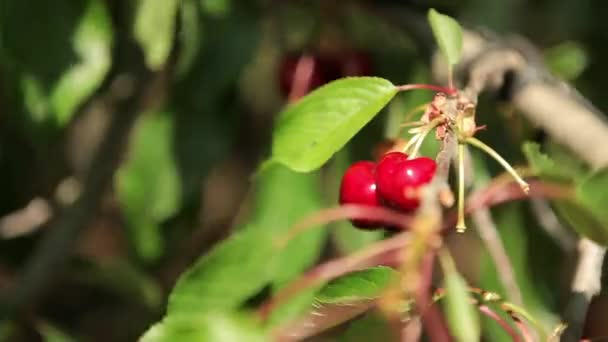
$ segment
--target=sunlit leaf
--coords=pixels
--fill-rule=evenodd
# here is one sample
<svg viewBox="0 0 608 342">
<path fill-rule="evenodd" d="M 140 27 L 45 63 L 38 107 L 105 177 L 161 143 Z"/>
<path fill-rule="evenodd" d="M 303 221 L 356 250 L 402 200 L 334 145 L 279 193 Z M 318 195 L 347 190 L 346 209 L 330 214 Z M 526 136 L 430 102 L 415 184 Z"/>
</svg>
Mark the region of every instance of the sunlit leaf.
<svg viewBox="0 0 608 342">
<path fill-rule="evenodd" d="M 24 106 L 32 122 L 63 125 L 69 122 L 75 112 L 98 88 L 104 80 L 111 66 L 113 38 L 114 34 L 111 20 L 104 1 L 98 0 L 73 1 L 63 0 L 37 2 L 34 7 L 22 1 L 12 0 L 2 2 L 2 14 L 3 28 L 1 45 L 5 61 L 9 63 L 11 71 L 15 72 L 20 80 L 20 87 L 24 97 Z"/>
<path fill-rule="evenodd" d="M 232 314 L 220 312 L 211 312 L 203 314 L 175 315 L 168 316 L 163 321 L 152 326 L 140 339 L 141 342 L 167 342 L 172 341 L 195 342 L 211 341 L 216 342 L 258 342 L 269 341 L 269 337 L 267 337 L 256 322 L 249 317 L 242 314 Z"/>
<path fill-rule="evenodd" d="M 238 307 L 268 284 L 272 284 L 274 288 L 279 288 L 299 274 L 313 263 L 319 255 L 325 233 L 321 227 L 304 233 L 285 246 L 277 242 L 293 224 L 320 207 L 319 197 L 316 187 L 318 174 L 301 174 L 291 171 L 278 163 L 269 166 L 255 177 L 255 198 L 256 206 L 249 224 L 202 256 L 193 266 L 180 277 L 169 298 L 169 314 L 189 312 L 198 312 L 211 309 L 218 310 L 230 310 Z M 247 279 L 242 282 L 237 279 Z"/>
<path fill-rule="evenodd" d="M 544 55 L 546 64 L 552 73 L 566 80 L 571 81 L 575 79 L 585 70 L 588 65 L 588 57 L 586 52 L 580 44 L 572 41 L 566 41 L 545 51 Z"/>
<path fill-rule="evenodd" d="M 317 295 L 316 300 L 323 303 L 346 303 L 361 300 L 376 298 L 396 279 L 398 272 L 389 267 L 379 266 L 364 270 L 353 272 L 344 276 L 334 280 L 325 285 Z"/>
<path fill-rule="evenodd" d="M 272 158 L 298 172 L 308 172 L 318 169 L 337 151 L 341 148 L 383 108 L 397 92 L 396 87 L 390 82 L 384 79 L 372 77 L 358 77 L 337 80 L 319 88 L 297 102 L 289 106 L 281 113 L 273 133 Z"/>
<path fill-rule="evenodd" d="M 130 148 L 128 161 L 118 169 L 116 180 L 117 194 L 131 233 L 136 251 L 144 260 L 154 260 L 161 255 L 163 247 L 163 239 L 161 235 L 159 224 L 174 214 L 180 206 L 181 198 L 181 190 L 179 184 L 179 178 L 172 152 L 173 132 L 173 123 L 171 113 L 164 112 L 160 113 L 150 113 L 142 117 L 136 125 Z"/>
<path fill-rule="evenodd" d="M 90 0 L 78 26 L 74 34 L 73 41 L 74 50 L 81 61 L 72 65 L 62 76 L 52 91 L 50 100 L 58 122 L 63 125 L 68 122 L 80 104 L 91 95 L 104 79 L 111 65 L 111 49 L 113 33 L 109 14 L 103 2 L 96 0 Z"/>
<path fill-rule="evenodd" d="M 179 0 L 139 0 L 136 11 L 133 31 L 136 39 L 143 49 L 146 63 L 151 70 L 159 70 L 165 63 L 170 53 L 174 41 L 176 16 L 177 15 Z"/>
<path fill-rule="evenodd" d="M 438 46 L 450 65 L 454 65 L 458 63 L 461 57 L 462 47 L 462 29 L 457 21 L 451 17 L 440 13 L 434 9 L 430 9 L 428 13 L 428 19 Z"/>
</svg>

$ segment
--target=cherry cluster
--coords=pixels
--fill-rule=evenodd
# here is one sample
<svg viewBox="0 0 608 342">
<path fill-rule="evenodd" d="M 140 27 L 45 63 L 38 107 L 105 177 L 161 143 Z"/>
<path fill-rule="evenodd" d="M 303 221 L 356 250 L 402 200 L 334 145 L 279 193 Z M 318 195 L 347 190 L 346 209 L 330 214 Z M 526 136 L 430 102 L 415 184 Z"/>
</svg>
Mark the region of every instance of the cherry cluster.
<svg viewBox="0 0 608 342">
<path fill-rule="evenodd" d="M 420 188 L 431 181 L 435 174 L 437 166 L 434 160 L 426 157 L 409 158 L 407 154 L 395 151 L 386 153 L 377 163 L 370 161 L 358 161 L 351 165 L 346 171 L 342 179 L 340 190 L 340 204 L 354 204 L 375 207 L 383 206 L 406 212 L 411 212 L 418 208 L 420 201 Z M 350 220 L 357 228 L 374 229 L 386 225 L 381 222 L 362 219 Z"/>
<path fill-rule="evenodd" d="M 279 81 L 282 94 L 286 96 L 290 94 L 296 80 L 296 72 L 298 67 L 304 58 L 308 58 L 310 62 L 311 73 L 308 82 L 308 92 L 326 83 L 343 77 L 352 76 L 368 76 L 372 74 L 372 64 L 369 54 L 363 51 L 341 51 L 337 53 L 328 54 L 320 53 L 305 54 L 300 52 L 286 55 L 281 62 L 279 68 Z"/>
</svg>

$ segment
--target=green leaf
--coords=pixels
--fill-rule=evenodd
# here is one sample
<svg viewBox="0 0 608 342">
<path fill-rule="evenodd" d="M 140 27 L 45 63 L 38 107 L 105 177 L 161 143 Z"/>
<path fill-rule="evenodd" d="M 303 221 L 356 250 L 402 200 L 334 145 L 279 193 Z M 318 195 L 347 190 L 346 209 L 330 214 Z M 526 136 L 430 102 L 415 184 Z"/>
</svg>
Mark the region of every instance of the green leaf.
<svg viewBox="0 0 608 342">
<path fill-rule="evenodd" d="M 251 219 L 257 226 L 267 232 L 271 231 L 277 236 L 284 234 L 297 222 L 308 215 L 323 208 L 319 187 L 319 173 L 304 174 L 294 172 L 279 164 L 271 164 L 258 173 L 259 189 L 256 198 L 258 203 L 255 216 Z M 327 235 L 327 230 L 323 227 L 315 227 L 297 236 L 285 246 L 283 250 L 277 251 L 272 263 L 272 289 L 275 293 L 300 275 L 317 261 Z M 309 309 L 313 302 L 315 291 L 310 290 L 300 294 L 290 302 L 279 307 L 270 319 L 270 324 L 277 324 L 295 318 Z"/>
<path fill-rule="evenodd" d="M 173 125 L 171 112 L 151 113 L 142 116 L 136 126 L 133 138 L 128 161 L 120 167 L 115 180 L 118 198 L 129 226 L 135 248 L 139 256 L 148 261 L 154 260 L 161 255 L 163 247 L 163 241 L 160 231 L 160 223 L 175 214 L 180 206 L 181 198 L 181 193 L 176 165 L 172 155 Z"/>
<path fill-rule="evenodd" d="M 332 281 L 323 287 L 316 297 L 316 300 L 322 303 L 347 303 L 362 300 L 378 298 L 388 285 L 396 279 L 398 272 L 389 267 L 382 266 L 378 266 L 369 269 L 353 272 Z"/>
<path fill-rule="evenodd" d="M 310 94 L 294 104 L 287 107 L 281 114 L 273 132 L 272 153 L 272 158 L 277 161 L 298 172 L 308 172 L 318 169 L 337 151 L 341 148 L 383 108 L 393 97 L 397 91 L 396 87 L 389 81 L 381 78 L 371 77 L 356 77 L 337 80 L 317 89 Z"/>
<path fill-rule="evenodd" d="M 213 16 L 223 16 L 227 14 L 232 6 L 232 0 L 200 0 L 203 10 Z"/>
<path fill-rule="evenodd" d="M 180 42 L 180 47 L 179 56 L 176 65 L 176 76 L 179 78 L 183 77 L 192 67 L 196 61 L 197 55 L 201 46 L 203 34 L 203 26 L 201 22 L 201 17 L 199 9 L 197 5 L 197 0 L 182 0 L 180 4 L 179 13 L 181 25 L 178 34 L 178 38 Z"/>
<path fill-rule="evenodd" d="M 605 206 L 608 200 L 608 169 L 602 169 L 595 172 L 578 184 L 576 190 L 577 203 L 579 203 L 581 208 L 577 208 L 572 205 L 562 205 L 561 210 L 573 225 L 574 228 L 581 234 L 604 246 L 608 246 L 608 213 Z"/>
<path fill-rule="evenodd" d="M 170 53 L 174 39 L 175 24 L 179 0 L 139 0 L 136 11 L 133 32 L 136 39 L 143 49 L 147 66 L 152 70 L 159 70 L 165 63 Z"/>
<path fill-rule="evenodd" d="M 527 142 L 522 145 L 522 150 L 528 161 L 530 167 L 534 173 L 544 179 L 558 181 L 571 181 L 580 176 L 570 168 L 565 168 L 555 163 L 555 161 L 545 154 L 540 151 L 540 145 L 536 143 Z"/>
<path fill-rule="evenodd" d="M 428 13 L 428 19 L 436 41 L 441 51 L 446 58 L 450 66 L 452 66 L 458 63 L 461 57 L 462 45 L 462 30 L 458 22 L 454 19 L 438 12 L 434 9 L 430 9 Z"/>
<path fill-rule="evenodd" d="M 193 313 L 214 310 L 220 311 L 235 309 L 266 285 L 271 277 L 272 266 L 269 262 L 277 252 L 270 234 L 262 234 L 254 226 L 246 226 L 243 230 L 217 245 L 213 249 L 203 256 L 191 267 L 181 275 L 169 297 L 168 314 Z"/>
<path fill-rule="evenodd" d="M 447 320 L 451 333 L 457 340 L 462 342 L 479 341 L 480 337 L 480 321 L 477 309 L 469 296 L 468 285 L 462 276 L 457 272 L 452 259 L 446 252 L 440 255 L 440 260 L 444 274 L 444 286 L 446 290 L 444 305 Z"/>
<path fill-rule="evenodd" d="M 50 96 L 50 101 L 58 122 L 62 125 L 68 123 L 78 106 L 94 92 L 104 79 L 111 65 L 111 49 L 113 33 L 109 14 L 103 2 L 96 0 L 90 0 L 78 26 L 73 36 L 73 47 L 80 60 L 78 63 L 74 63 L 59 79 Z"/>
<path fill-rule="evenodd" d="M 606 210 L 606 205 L 608 202 L 608 167 L 595 172 L 578 184 L 576 191 L 577 197 L 580 203 L 593 213 L 596 218 L 604 225 L 608 225 L 608 210 Z"/>
<path fill-rule="evenodd" d="M 63 0 L 37 2 L 34 9 L 31 4 L 16 0 L 9 0 L 2 3 L 2 48 L 3 53 L 11 71 L 19 81 L 24 100 L 24 111 L 33 124 L 48 123 L 63 125 L 68 123 L 79 106 L 98 89 L 110 69 L 113 37 L 112 23 L 104 1 L 98 0 L 73 1 Z"/>
<path fill-rule="evenodd" d="M 297 221 L 320 207 L 316 185 L 318 174 L 298 174 L 278 164 L 269 166 L 256 177 L 256 206 L 250 223 L 236 234 L 221 243 L 199 259 L 196 264 L 183 274 L 178 281 L 169 298 L 169 314 L 210 310 L 230 310 L 238 307 L 268 284 L 272 283 L 277 288 L 301 273 L 303 269 L 313 264 L 319 254 L 323 242 L 324 230 L 318 227 L 301 235 L 281 250 L 276 241 Z"/>
<path fill-rule="evenodd" d="M 46 322 L 42 322 L 37 325 L 37 329 L 40 334 L 45 342 L 72 342 L 77 341 L 67 334 L 56 327 Z"/>
<path fill-rule="evenodd" d="M 140 338 L 140 342 L 160 342 L 171 341 L 194 342 L 212 341 L 215 342 L 257 342 L 270 341 L 269 337 L 265 336 L 258 324 L 249 317 L 241 314 L 233 314 L 218 312 L 211 312 L 203 314 L 177 315 L 168 316 L 161 322 L 154 325 Z"/>
<path fill-rule="evenodd" d="M 567 201 L 554 201 L 554 205 L 558 214 L 562 218 L 579 234 L 586 237 L 603 246 L 608 246 L 608 232 L 607 225 L 601 222 L 587 209 L 579 204 Z"/>
<path fill-rule="evenodd" d="M 584 175 L 585 170 L 573 160 L 569 160 L 562 152 L 559 164 L 545 154 L 541 153 L 539 145 L 534 143 L 524 143 L 523 150 L 533 171 L 543 179 L 555 181 L 566 181 L 576 183 L 576 192 L 574 197 L 571 201 L 562 200 L 553 202 L 559 214 L 580 234 L 604 246 L 608 246 L 608 216 L 602 205 L 607 198 L 604 190 L 608 184 L 608 171 L 600 170 L 590 175 Z M 564 165 L 567 160 L 570 164 Z"/>
<path fill-rule="evenodd" d="M 390 341 L 394 339 L 394 336 L 392 335 L 391 328 L 386 320 L 381 316 L 373 312 L 371 312 L 366 314 L 363 318 L 353 321 L 348 327 L 345 333 L 337 340 L 340 342 L 357 342 L 380 341 Z"/>
<path fill-rule="evenodd" d="M 158 310 L 164 301 L 163 292 L 157 280 L 127 260 L 118 258 L 111 260 L 88 265 L 82 270 L 78 269 L 76 274 L 79 281 L 97 287 L 102 287 L 117 294 L 121 295 L 125 302 L 130 302 L 135 301 L 144 305 L 153 310 Z"/>
<path fill-rule="evenodd" d="M 577 78 L 585 69 L 588 65 L 588 57 L 586 52 L 580 44 L 572 41 L 566 41 L 545 51 L 544 56 L 546 64 L 552 73 L 568 81 L 571 81 Z"/>
</svg>

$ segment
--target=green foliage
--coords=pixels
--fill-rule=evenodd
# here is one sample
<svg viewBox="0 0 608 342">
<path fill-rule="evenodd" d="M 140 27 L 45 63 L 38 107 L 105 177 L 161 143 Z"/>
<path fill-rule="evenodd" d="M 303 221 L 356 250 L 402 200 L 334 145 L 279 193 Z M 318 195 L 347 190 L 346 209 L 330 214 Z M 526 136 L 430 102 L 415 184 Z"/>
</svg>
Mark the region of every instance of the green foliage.
<svg viewBox="0 0 608 342">
<path fill-rule="evenodd" d="M 177 61 L 176 70 L 176 76 L 179 78 L 183 77 L 192 67 L 196 61 L 197 55 L 202 44 L 203 32 L 203 28 L 201 14 L 197 6 L 197 0 L 181 0 L 179 4 L 179 17 L 181 21 L 181 30 L 179 31 L 178 38 L 180 43 L 183 47 Z"/>
<path fill-rule="evenodd" d="M 308 172 L 318 169 L 337 151 L 341 148 L 387 104 L 397 92 L 396 87 L 390 82 L 384 79 L 371 77 L 360 77 L 341 79 L 330 83 L 316 90 L 296 103 L 287 107 L 280 115 L 273 134 L 272 153 L 272 158 L 298 172 Z"/>
<path fill-rule="evenodd" d="M 439 13 L 434 9 L 430 9 L 428 13 L 428 19 L 436 41 L 440 49 L 450 66 L 456 65 L 460 61 L 462 50 L 462 29 L 456 20 L 446 15 Z"/>
<path fill-rule="evenodd" d="M 579 202 L 593 214 L 604 227 L 608 228 L 608 212 L 605 205 L 608 203 L 608 192 L 605 190 L 608 189 L 608 169 L 601 169 L 593 173 L 579 183 L 576 190 L 576 195 Z M 608 238 L 608 231 L 607 229 L 606 235 Z"/>
<path fill-rule="evenodd" d="M 113 32 L 108 11 L 101 0 L 91 0 L 76 2 L 66 0 L 50 1 L 41 1 L 32 13 L 30 6 L 20 1 L 11 0 L 2 4 L 3 15 L 9 28 L 3 32 L 4 52 L 18 73 L 26 109 L 29 113 L 32 121 L 40 123 L 50 121 L 62 126 L 68 123 L 76 110 L 97 89 L 104 79 L 111 66 L 111 49 L 113 41 Z M 28 45 L 32 42 L 36 42 L 36 46 Z"/>
<path fill-rule="evenodd" d="M 378 314 L 368 313 L 363 317 L 352 322 L 344 333 L 338 340 L 340 342 L 356 342 L 379 341 L 389 341 L 395 338 L 394 337 L 391 332 L 391 328 L 386 320 Z"/>
<path fill-rule="evenodd" d="M 211 251 L 200 258 L 188 271 L 183 274 L 170 295 L 169 301 L 168 314 L 193 313 L 209 310 L 228 310 L 237 308 L 266 285 L 272 283 L 279 287 L 299 274 L 317 259 L 324 237 L 324 231 L 320 228 L 316 228 L 297 237 L 285 246 L 279 242 L 293 224 L 298 220 L 320 208 L 320 200 L 316 188 L 318 174 L 298 174 L 278 164 L 269 166 L 256 177 L 256 207 L 249 224 L 231 237 L 219 244 Z M 246 279 L 246 281 L 235 281 L 235 279 Z"/>
<path fill-rule="evenodd" d="M 565 181 L 575 186 L 575 194 L 570 201 L 561 200 L 554 203 L 560 215 L 580 234 L 604 246 L 608 246 L 608 217 L 603 207 L 604 200 L 606 200 L 606 188 L 608 184 L 608 174 L 605 169 L 590 173 L 582 173 L 581 167 L 559 164 L 545 154 L 541 153 L 539 145 L 530 143 L 523 144 L 523 150 L 534 172 L 543 179 Z M 567 160 L 562 157 L 562 161 Z"/>
<path fill-rule="evenodd" d="M 440 255 L 440 260 L 444 274 L 444 279 L 443 281 L 446 292 L 445 298 L 443 302 L 447 320 L 451 334 L 455 337 L 457 341 L 465 342 L 470 341 L 478 341 L 480 337 L 480 329 L 479 314 L 469 295 L 468 286 L 465 280 L 457 271 L 450 255 L 445 252 Z"/>
<path fill-rule="evenodd" d="M 588 65 L 588 57 L 586 52 L 580 44 L 572 41 L 566 41 L 545 51 L 544 56 L 546 64 L 552 73 L 568 81 L 572 81 L 579 77 L 581 73 L 585 70 Z"/>
<path fill-rule="evenodd" d="M 540 145 L 535 143 L 527 142 L 522 145 L 522 150 L 528 161 L 530 167 L 535 174 L 545 179 L 554 181 L 569 182 L 580 176 L 574 172 L 577 170 L 567 167 L 563 167 L 563 165 L 559 165 L 553 161 L 550 157 L 540 151 Z"/>
<path fill-rule="evenodd" d="M 397 279 L 398 272 L 389 267 L 382 266 L 378 266 L 364 270 L 353 272 L 330 282 L 322 288 L 316 296 L 316 300 L 322 303 L 333 303 L 344 304 L 360 300 L 373 299 L 377 298 L 386 288 L 390 284 Z"/>
<path fill-rule="evenodd" d="M 153 70 L 159 70 L 165 63 L 169 55 L 174 41 L 175 19 L 177 15 L 179 0 L 138 0 L 134 23 L 133 33 L 135 38 L 143 49 L 147 66 Z"/>
<path fill-rule="evenodd" d="M 158 323 L 151 327 L 140 340 L 142 342 L 165 342 L 172 341 L 195 342 L 206 341 L 239 342 L 243 341 L 260 342 L 269 340 L 261 330 L 254 320 L 243 314 L 232 314 L 221 312 L 210 312 L 202 314 L 174 315 L 166 317 L 161 323 Z"/>
<path fill-rule="evenodd" d="M 138 123 L 135 129 L 128 161 L 119 168 L 116 178 L 116 187 L 118 197 L 129 225 L 135 249 L 140 257 L 145 260 L 151 261 L 156 259 L 161 255 L 163 247 L 163 240 L 160 228 L 161 223 L 176 213 L 180 206 L 181 192 L 176 165 L 172 155 L 173 128 L 171 112 L 161 112 L 144 115 Z"/>
<path fill-rule="evenodd" d="M 46 342 L 72 342 L 77 341 L 56 327 L 48 323 L 39 323 L 38 326 L 38 331 L 42 336 L 43 340 Z"/>
</svg>

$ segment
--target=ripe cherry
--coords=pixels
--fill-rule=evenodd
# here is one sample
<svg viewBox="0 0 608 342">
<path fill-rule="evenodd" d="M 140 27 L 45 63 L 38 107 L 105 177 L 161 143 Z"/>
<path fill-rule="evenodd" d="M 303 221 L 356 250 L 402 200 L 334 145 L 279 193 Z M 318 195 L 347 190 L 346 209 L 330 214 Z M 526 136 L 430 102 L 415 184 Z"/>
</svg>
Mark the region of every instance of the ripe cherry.
<svg viewBox="0 0 608 342">
<path fill-rule="evenodd" d="M 342 75 L 347 76 L 368 76 L 372 74 L 372 63 L 369 55 L 362 51 L 355 51 L 345 55 L 341 62 Z"/>
<path fill-rule="evenodd" d="M 296 70 L 304 55 L 298 54 L 289 54 L 281 62 L 279 72 L 279 82 L 281 91 L 284 96 L 289 95 L 296 81 Z M 316 88 L 326 83 L 328 80 L 323 70 L 324 68 L 319 58 L 315 56 L 309 56 L 312 60 L 311 70 L 312 74 L 308 80 L 308 84 L 305 85 L 307 91 L 311 91 Z"/>
<path fill-rule="evenodd" d="M 351 165 L 346 171 L 342 179 L 340 190 L 340 204 L 352 204 L 365 205 L 375 207 L 381 206 L 381 202 L 377 195 L 376 188 L 375 174 L 376 163 L 369 161 L 360 161 Z M 382 225 L 382 223 L 371 220 L 359 219 L 350 220 L 354 226 L 361 228 L 374 228 Z"/>
<path fill-rule="evenodd" d="M 387 205 L 401 210 L 408 211 L 415 210 L 419 205 L 419 190 L 421 186 L 430 182 L 434 175 L 437 167 L 435 161 L 426 157 L 422 157 L 408 160 L 406 154 L 399 152 L 390 152 L 383 156 L 377 165 L 375 174 L 378 194 Z"/>
</svg>

